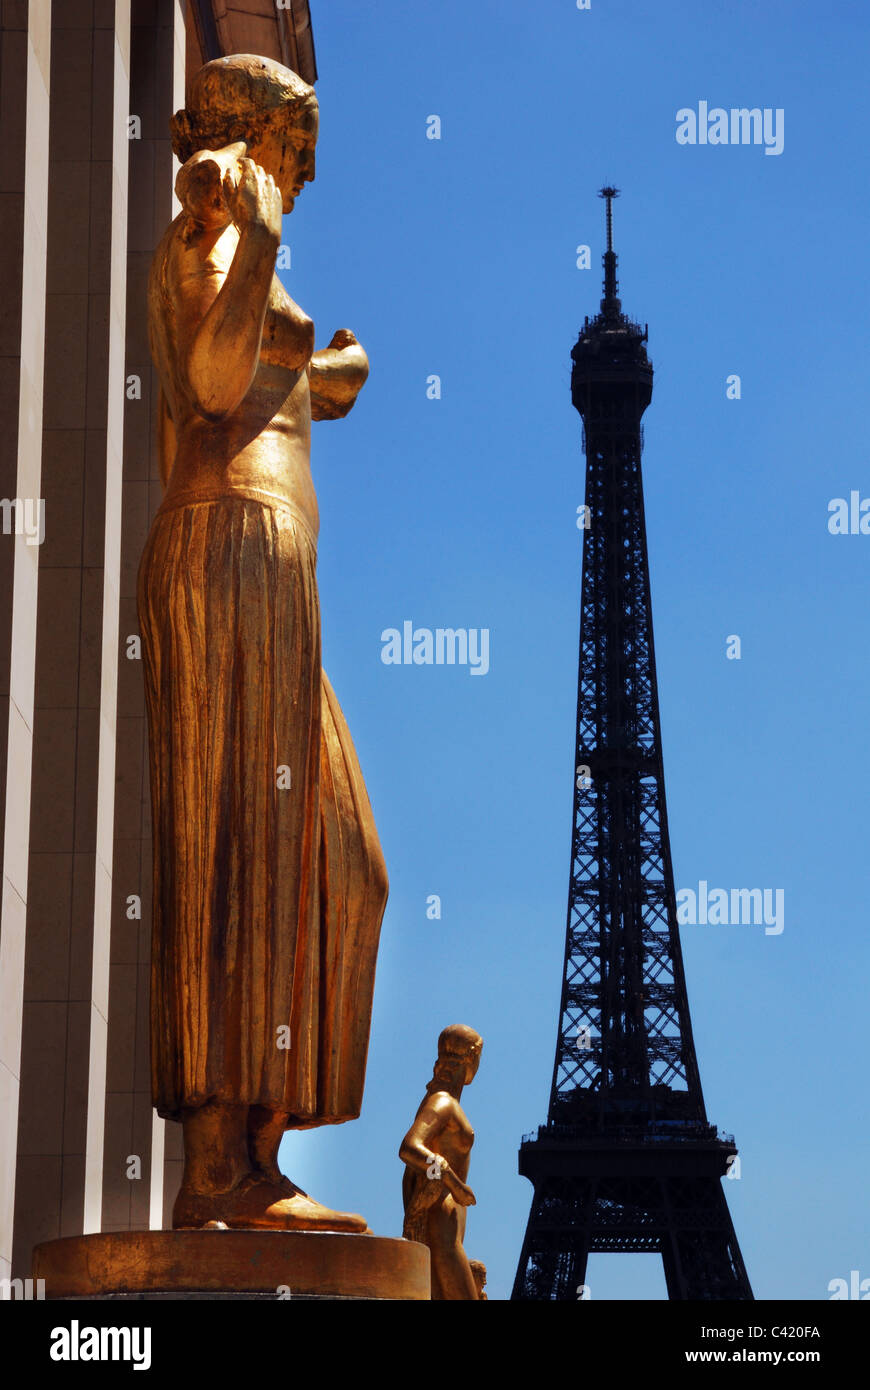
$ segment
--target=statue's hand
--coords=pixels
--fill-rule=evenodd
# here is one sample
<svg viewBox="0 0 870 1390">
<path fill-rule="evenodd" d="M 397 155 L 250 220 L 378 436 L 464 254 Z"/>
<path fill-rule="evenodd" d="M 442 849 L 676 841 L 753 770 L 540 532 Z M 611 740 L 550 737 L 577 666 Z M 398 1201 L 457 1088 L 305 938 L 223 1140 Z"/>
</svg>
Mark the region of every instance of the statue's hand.
<svg viewBox="0 0 870 1390">
<path fill-rule="evenodd" d="M 316 420 L 341 418 L 348 414 L 368 376 L 369 366 L 367 355 L 351 330 L 343 328 L 335 332 L 327 348 L 313 353 L 310 364 L 310 383 L 312 418 Z"/>
<path fill-rule="evenodd" d="M 442 1181 L 456 1203 L 464 1207 L 476 1205 L 476 1199 L 471 1189 L 448 1167 L 444 1171 L 442 1175 Z"/>
<path fill-rule="evenodd" d="M 259 165 L 248 157 L 243 157 L 237 163 L 238 175 L 234 178 L 235 170 L 224 178 L 224 195 L 234 221 L 241 231 L 249 227 L 262 227 L 268 231 L 280 242 L 283 206 L 281 193 L 272 177 Z"/>
<path fill-rule="evenodd" d="M 194 154 L 180 169 L 175 184 L 176 193 L 183 208 L 194 221 L 208 228 L 223 228 L 233 219 L 227 201 L 227 194 L 236 186 L 241 172 L 239 162 L 245 155 L 247 147 L 244 142 L 236 142 L 218 151 L 203 150 Z"/>
</svg>

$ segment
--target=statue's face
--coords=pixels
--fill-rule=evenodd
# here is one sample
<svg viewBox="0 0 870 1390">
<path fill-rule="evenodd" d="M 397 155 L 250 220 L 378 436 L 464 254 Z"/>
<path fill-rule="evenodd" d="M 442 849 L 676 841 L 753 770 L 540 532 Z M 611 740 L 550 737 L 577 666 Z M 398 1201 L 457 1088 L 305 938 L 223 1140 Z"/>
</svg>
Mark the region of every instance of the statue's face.
<svg viewBox="0 0 870 1390">
<path fill-rule="evenodd" d="M 249 155 L 271 175 L 282 192 L 284 214 L 291 212 L 296 199 L 305 183 L 315 178 L 315 149 L 318 132 L 318 109 L 316 103 L 312 103 L 288 118 L 286 124 L 273 126 L 263 138 L 249 146 Z"/>
<path fill-rule="evenodd" d="M 469 1084 L 474 1078 L 478 1070 L 480 1061 L 480 1049 L 469 1055 L 466 1060 L 466 1080 L 465 1084 Z"/>
</svg>

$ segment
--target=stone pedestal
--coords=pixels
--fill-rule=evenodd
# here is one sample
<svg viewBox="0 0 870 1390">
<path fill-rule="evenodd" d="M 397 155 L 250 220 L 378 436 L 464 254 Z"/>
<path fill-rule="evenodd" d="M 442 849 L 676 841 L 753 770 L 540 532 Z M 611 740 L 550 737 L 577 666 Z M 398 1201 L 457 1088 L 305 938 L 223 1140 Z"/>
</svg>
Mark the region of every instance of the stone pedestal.
<svg viewBox="0 0 870 1390">
<path fill-rule="evenodd" d="M 105 1233 L 53 1240 L 34 1247 L 33 1278 L 44 1280 L 45 1299 L 249 1299 L 396 1300 L 425 1301 L 430 1299 L 429 1250 L 423 1245 L 401 1239 L 351 1234 L 246 1230 L 185 1230 Z"/>
</svg>

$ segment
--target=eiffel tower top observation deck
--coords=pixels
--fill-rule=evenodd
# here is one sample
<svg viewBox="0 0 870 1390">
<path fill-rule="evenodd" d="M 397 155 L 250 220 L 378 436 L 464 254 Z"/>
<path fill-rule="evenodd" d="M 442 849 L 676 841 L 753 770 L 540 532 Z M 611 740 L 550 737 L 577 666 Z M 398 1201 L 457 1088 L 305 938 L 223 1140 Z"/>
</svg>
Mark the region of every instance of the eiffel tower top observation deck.
<svg viewBox="0 0 870 1390">
<path fill-rule="evenodd" d="M 648 336 L 647 326 L 642 327 L 624 314 L 618 297 L 617 256 L 613 249 L 612 226 L 612 202 L 620 193 L 614 186 L 605 186 L 598 194 L 606 200 L 606 224 L 607 248 L 603 256 L 604 274 L 604 290 L 599 313 L 591 321 L 587 316 L 572 354 L 572 397 L 574 405 L 584 418 L 607 400 L 596 401 L 596 395 L 610 395 L 604 387 L 635 386 L 633 404 L 638 419 L 651 400 L 653 369 L 644 346 Z"/>
</svg>

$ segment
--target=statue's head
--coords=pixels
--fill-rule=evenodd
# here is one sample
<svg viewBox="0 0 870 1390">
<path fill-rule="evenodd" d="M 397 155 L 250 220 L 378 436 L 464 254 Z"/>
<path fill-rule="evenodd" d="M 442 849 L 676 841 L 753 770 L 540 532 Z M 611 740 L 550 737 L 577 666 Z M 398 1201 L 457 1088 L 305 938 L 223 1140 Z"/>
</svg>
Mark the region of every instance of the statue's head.
<svg viewBox="0 0 870 1390">
<path fill-rule="evenodd" d="M 435 1065 L 432 1085 L 439 1084 L 445 1085 L 457 1081 L 462 1085 L 470 1083 L 478 1070 L 483 1042 L 482 1038 L 475 1030 L 463 1025 L 451 1025 L 442 1031 L 438 1040 L 438 1058 Z"/>
<path fill-rule="evenodd" d="M 290 211 L 303 185 L 315 177 L 315 147 L 318 130 L 318 108 L 314 89 L 288 68 L 267 58 L 245 53 L 219 58 L 204 65 L 192 80 L 188 106 L 171 118 L 173 148 L 182 165 L 195 153 L 204 149 L 217 150 L 243 140 L 247 146 L 247 153 L 273 177 L 282 194 L 285 214 Z"/>
<path fill-rule="evenodd" d="M 483 1292 L 487 1282 L 487 1272 L 485 1264 L 478 1260 L 474 1259 L 470 1259 L 469 1264 L 479 1298 L 485 1299 L 486 1295 Z"/>
</svg>

